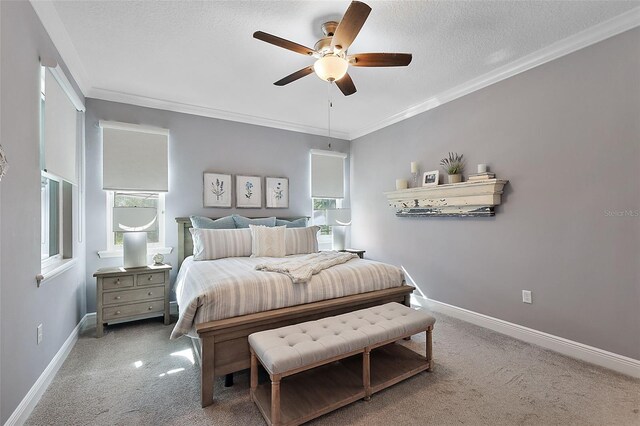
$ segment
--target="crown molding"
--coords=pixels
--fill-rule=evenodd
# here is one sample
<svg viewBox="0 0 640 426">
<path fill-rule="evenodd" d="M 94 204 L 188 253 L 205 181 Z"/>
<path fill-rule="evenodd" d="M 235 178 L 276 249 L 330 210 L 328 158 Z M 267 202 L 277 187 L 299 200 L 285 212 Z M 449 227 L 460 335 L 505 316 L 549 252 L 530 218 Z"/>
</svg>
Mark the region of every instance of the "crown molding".
<svg viewBox="0 0 640 426">
<path fill-rule="evenodd" d="M 636 7 L 624 13 L 593 26 L 476 78 L 432 96 L 424 101 L 386 118 L 348 132 L 333 131 L 331 136 L 337 139 L 353 140 L 437 107 L 471 93 L 586 47 L 634 28 L 640 25 L 640 7 Z M 326 136 L 326 129 L 206 107 L 158 99 L 100 88 L 92 87 L 86 71 L 66 29 L 51 0 L 29 0 L 63 59 L 71 74 L 83 93 L 87 97 L 165 110 L 257 125 L 322 136 Z"/>
<path fill-rule="evenodd" d="M 84 96 L 90 87 L 88 75 L 83 65 L 79 55 L 54 5 L 51 0 L 30 0 L 30 3 L 63 60 L 71 75 L 80 89 Z"/>
<path fill-rule="evenodd" d="M 353 140 L 437 107 L 451 101 L 531 69 L 634 28 L 640 25 L 640 7 L 636 7 L 624 13 L 586 29 L 512 62 L 462 84 L 433 96 L 422 102 L 384 119 L 368 125 L 349 133 L 350 139 Z"/>
<path fill-rule="evenodd" d="M 297 124 L 295 123 L 228 111 L 201 106 L 154 98 L 99 88 L 91 88 L 86 97 L 164 110 L 201 116 L 256 125 L 309 134 L 323 136 L 327 136 L 327 129 Z M 335 131 L 331 131 L 331 138 L 349 140 L 349 134 L 345 132 Z"/>
</svg>

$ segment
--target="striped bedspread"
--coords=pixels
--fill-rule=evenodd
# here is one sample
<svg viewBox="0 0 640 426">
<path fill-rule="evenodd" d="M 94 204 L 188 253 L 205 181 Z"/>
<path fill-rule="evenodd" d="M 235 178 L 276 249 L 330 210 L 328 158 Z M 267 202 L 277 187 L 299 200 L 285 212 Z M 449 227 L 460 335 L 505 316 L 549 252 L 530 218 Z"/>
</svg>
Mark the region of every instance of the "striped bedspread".
<svg viewBox="0 0 640 426">
<path fill-rule="evenodd" d="M 243 257 L 227 258 L 208 261 L 194 261 L 191 256 L 186 258 L 180 268 L 175 287 L 177 301 L 180 313 L 179 318 L 171 335 L 172 339 L 188 334 L 196 338 L 194 326 L 201 323 L 291 306 L 400 286 L 404 283 L 404 275 L 400 268 L 388 264 L 362 259 L 354 259 L 319 272 L 307 283 L 293 284 L 291 279 L 286 275 L 274 272 L 256 271 L 255 266 L 275 259 L 260 257 L 253 258 Z"/>
</svg>

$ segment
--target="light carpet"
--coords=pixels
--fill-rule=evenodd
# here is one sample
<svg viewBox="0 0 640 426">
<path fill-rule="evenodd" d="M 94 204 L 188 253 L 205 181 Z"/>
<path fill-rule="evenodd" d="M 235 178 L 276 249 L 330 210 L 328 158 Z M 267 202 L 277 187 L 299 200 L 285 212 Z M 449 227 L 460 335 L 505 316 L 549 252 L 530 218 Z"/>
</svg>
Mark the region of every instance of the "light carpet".
<svg viewBox="0 0 640 426">
<path fill-rule="evenodd" d="M 437 319 L 434 332 L 434 349 L 435 367 L 432 373 L 425 372 L 374 395 L 369 402 L 359 401 L 315 420 L 312 424 L 325 425 L 640 425 L 640 380 L 632 378 L 564 356 L 441 314 L 433 314 Z M 234 387 L 224 389 L 222 377 L 216 381 L 216 402 L 203 410 L 199 404 L 199 367 L 193 361 L 190 343 L 186 337 L 172 341 L 168 339 L 173 326 L 164 326 L 158 319 L 107 327 L 106 336 L 98 340 L 93 337 L 95 329 L 85 330 L 28 421 L 30 425 L 265 425 L 258 410 L 249 399 L 248 373 L 237 374 Z M 424 355 L 424 333 L 406 344 Z"/>
</svg>

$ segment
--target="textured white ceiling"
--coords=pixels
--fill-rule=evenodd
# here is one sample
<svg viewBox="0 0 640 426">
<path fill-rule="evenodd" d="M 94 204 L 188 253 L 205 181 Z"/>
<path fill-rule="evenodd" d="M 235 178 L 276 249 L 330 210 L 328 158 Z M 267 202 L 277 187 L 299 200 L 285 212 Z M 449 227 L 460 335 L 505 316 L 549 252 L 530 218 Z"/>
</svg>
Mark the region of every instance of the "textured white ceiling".
<svg viewBox="0 0 640 426">
<path fill-rule="evenodd" d="M 329 19 L 339 20 L 350 1 L 57 1 L 53 3 L 71 43 L 62 55 L 74 50 L 86 78 L 87 96 L 115 99 L 124 94 L 228 112 L 322 129 L 327 127 L 327 84 L 313 74 L 282 88 L 271 83 L 312 63 L 311 59 L 251 38 L 254 31 L 262 30 L 311 47 L 321 36 L 320 24 Z M 369 127 L 441 93 L 638 6 L 639 2 L 625 1 L 367 1 L 373 10 L 349 52 L 413 52 L 413 62 L 407 68 L 349 68 L 358 92 L 346 98 L 333 86 L 332 129 L 347 134 Z"/>
</svg>

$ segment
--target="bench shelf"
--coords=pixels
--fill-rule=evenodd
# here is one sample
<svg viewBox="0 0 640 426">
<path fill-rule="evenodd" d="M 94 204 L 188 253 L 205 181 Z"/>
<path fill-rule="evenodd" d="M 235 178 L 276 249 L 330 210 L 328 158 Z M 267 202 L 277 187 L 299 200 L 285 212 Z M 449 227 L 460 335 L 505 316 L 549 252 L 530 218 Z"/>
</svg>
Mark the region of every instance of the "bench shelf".
<svg viewBox="0 0 640 426">
<path fill-rule="evenodd" d="M 361 368 L 361 356 L 359 356 L 358 368 L 354 370 L 347 367 L 341 362 L 337 362 L 312 369 L 284 378 L 281 383 L 281 425 L 298 425 L 363 398 L 366 394 L 362 385 Z M 267 381 L 258 386 L 254 395 L 254 400 L 265 419 L 271 426 L 271 383 Z"/>
<path fill-rule="evenodd" d="M 367 397 L 363 382 L 363 354 L 359 354 L 283 378 L 280 384 L 280 399 L 281 415 L 279 425 L 298 425 L 359 400 Z M 430 369 L 431 363 L 423 356 L 399 344 L 392 343 L 373 349 L 370 353 L 370 374 L 371 392 L 375 393 L 423 371 Z M 267 423 L 271 426 L 272 384 L 268 381 L 258 385 L 252 396 Z"/>
</svg>

